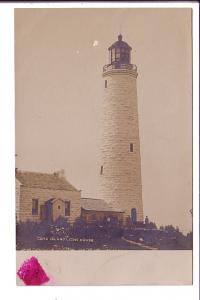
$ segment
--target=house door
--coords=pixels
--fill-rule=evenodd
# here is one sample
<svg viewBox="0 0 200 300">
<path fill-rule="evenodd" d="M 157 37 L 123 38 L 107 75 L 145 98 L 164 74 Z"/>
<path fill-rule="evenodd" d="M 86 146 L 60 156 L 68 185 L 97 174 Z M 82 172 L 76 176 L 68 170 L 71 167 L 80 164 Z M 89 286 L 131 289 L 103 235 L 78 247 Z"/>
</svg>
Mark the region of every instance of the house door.
<svg viewBox="0 0 200 300">
<path fill-rule="evenodd" d="M 40 220 L 43 221 L 46 219 L 46 205 L 44 204 L 42 205 L 40 205 Z"/>
</svg>

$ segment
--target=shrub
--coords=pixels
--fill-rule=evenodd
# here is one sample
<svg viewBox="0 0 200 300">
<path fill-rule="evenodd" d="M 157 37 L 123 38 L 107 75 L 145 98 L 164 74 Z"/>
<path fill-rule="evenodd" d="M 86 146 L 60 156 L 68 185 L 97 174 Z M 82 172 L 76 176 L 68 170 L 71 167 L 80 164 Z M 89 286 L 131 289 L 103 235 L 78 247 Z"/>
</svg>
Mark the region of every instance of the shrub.
<svg viewBox="0 0 200 300">
<path fill-rule="evenodd" d="M 67 219 L 61 216 L 56 220 L 54 221 L 52 225 L 53 225 L 60 228 L 64 228 L 65 230 L 69 228 L 70 226 L 70 225 Z"/>
</svg>

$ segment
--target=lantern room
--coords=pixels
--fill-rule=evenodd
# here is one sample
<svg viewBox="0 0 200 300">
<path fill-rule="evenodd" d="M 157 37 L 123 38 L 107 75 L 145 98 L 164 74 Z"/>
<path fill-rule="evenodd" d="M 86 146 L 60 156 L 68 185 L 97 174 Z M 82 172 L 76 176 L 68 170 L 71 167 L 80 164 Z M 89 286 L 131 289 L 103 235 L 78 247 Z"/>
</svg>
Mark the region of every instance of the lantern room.
<svg viewBox="0 0 200 300">
<path fill-rule="evenodd" d="M 132 49 L 126 42 L 122 41 L 122 36 L 120 33 L 118 36 L 118 41 L 117 41 L 108 48 L 109 52 L 109 64 L 130 64 L 131 62 L 131 53 L 130 53 Z"/>
</svg>

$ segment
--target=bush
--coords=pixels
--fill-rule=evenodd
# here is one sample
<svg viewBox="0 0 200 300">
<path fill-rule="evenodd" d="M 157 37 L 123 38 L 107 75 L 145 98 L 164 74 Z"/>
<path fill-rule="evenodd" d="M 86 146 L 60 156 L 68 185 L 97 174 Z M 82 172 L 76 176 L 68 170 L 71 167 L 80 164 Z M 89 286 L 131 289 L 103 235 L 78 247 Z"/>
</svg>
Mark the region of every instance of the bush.
<svg viewBox="0 0 200 300">
<path fill-rule="evenodd" d="M 67 219 L 61 216 L 56 220 L 56 221 L 51 224 L 57 227 L 65 229 L 65 230 L 69 228 L 70 226 L 70 225 Z"/>
<path fill-rule="evenodd" d="M 155 223 L 154 222 L 150 222 L 146 224 L 145 223 L 145 228 L 148 229 L 157 229 L 157 227 Z"/>
</svg>

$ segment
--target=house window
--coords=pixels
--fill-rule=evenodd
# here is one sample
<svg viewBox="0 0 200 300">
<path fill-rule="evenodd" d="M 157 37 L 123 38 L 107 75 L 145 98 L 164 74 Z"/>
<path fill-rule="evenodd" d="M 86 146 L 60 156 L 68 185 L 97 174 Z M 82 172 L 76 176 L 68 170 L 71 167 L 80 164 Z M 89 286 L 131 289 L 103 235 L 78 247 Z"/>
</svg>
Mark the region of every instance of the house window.
<svg viewBox="0 0 200 300">
<path fill-rule="evenodd" d="M 107 80 L 105 80 L 105 88 L 107 88 Z"/>
<path fill-rule="evenodd" d="M 65 216 L 69 216 L 70 214 L 70 202 L 69 201 L 65 201 Z"/>
<path fill-rule="evenodd" d="M 103 166 L 101 166 L 100 174 L 102 175 L 103 173 Z"/>
<path fill-rule="evenodd" d="M 130 152 L 133 152 L 133 143 L 130 143 Z"/>
<path fill-rule="evenodd" d="M 32 215 L 38 215 L 38 199 L 32 199 Z"/>
<path fill-rule="evenodd" d="M 95 222 L 96 220 L 96 215 L 91 215 L 91 221 Z"/>
</svg>

